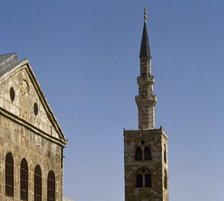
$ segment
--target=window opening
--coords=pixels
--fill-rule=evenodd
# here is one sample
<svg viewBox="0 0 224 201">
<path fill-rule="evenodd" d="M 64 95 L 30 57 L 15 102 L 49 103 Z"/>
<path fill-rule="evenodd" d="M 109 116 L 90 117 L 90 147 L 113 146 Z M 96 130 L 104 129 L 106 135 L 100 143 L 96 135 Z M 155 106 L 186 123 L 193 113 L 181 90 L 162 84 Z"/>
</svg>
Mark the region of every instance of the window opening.
<svg viewBox="0 0 224 201">
<path fill-rule="evenodd" d="M 144 159 L 147 160 L 151 160 L 152 159 L 151 154 L 151 152 L 150 147 L 145 147 L 144 152 Z"/>
<path fill-rule="evenodd" d="M 135 160 L 138 161 L 142 160 L 142 151 L 140 147 L 137 147 L 136 150 L 135 156 Z"/>
<path fill-rule="evenodd" d="M 5 192 L 6 196 L 14 197 L 14 164 L 13 157 L 11 153 L 9 153 L 6 155 L 5 170 Z"/>
<path fill-rule="evenodd" d="M 136 178 L 136 187 L 138 188 L 142 188 L 143 186 L 143 182 L 142 175 L 140 174 L 138 174 Z"/>
<path fill-rule="evenodd" d="M 28 201 L 28 165 L 26 159 L 22 159 L 20 169 L 20 199 L 24 201 Z"/>
<path fill-rule="evenodd" d="M 48 173 L 47 186 L 47 201 L 55 201 L 55 196 L 56 198 L 55 193 L 55 175 L 53 171 L 51 171 Z"/>
<path fill-rule="evenodd" d="M 152 187 L 151 176 L 150 174 L 146 174 L 145 177 L 145 187 Z"/>
<path fill-rule="evenodd" d="M 34 201 L 42 201 L 42 176 L 41 169 L 39 165 L 36 165 L 34 175 Z"/>
</svg>

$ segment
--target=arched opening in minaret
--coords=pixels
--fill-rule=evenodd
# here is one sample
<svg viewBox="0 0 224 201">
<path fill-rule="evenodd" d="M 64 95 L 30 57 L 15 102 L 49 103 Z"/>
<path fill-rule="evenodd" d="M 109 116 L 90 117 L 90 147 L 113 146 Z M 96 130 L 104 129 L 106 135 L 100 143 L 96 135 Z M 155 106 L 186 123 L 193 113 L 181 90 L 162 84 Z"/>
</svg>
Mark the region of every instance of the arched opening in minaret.
<svg viewBox="0 0 224 201">
<path fill-rule="evenodd" d="M 136 178 L 136 187 L 138 188 L 142 188 L 143 186 L 143 179 L 141 174 L 138 174 Z"/>
<path fill-rule="evenodd" d="M 167 163 L 167 156 L 166 145 L 164 145 L 164 162 Z"/>
<path fill-rule="evenodd" d="M 150 146 L 149 148 L 148 146 L 144 148 L 144 160 L 151 160 L 152 159 L 151 155 L 151 151 Z"/>
<path fill-rule="evenodd" d="M 168 180 L 167 171 L 165 169 L 164 174 L 164 188 L 167 189 L 168 187 Z"/>
<path fill-rule="evenodd" d="M 152 187 L 152 185 L 151 174 L 146 174 L 145 177 L 145 187 Z"/>
<path fill-rule="evenodd" d="M 139 169 L 138 170 L 136 173 L 136 188 L 145 188 L 152 187 L 152 175 L 149 169 L 144 167 L 143 167 Z"/>
<path fill-rule="evenodd" d="M 135 160 L 138 161 L 142 160 L 142 152 L 141 147 L 137 147 L 136 149 L 135 156 Z"/>
</svg>

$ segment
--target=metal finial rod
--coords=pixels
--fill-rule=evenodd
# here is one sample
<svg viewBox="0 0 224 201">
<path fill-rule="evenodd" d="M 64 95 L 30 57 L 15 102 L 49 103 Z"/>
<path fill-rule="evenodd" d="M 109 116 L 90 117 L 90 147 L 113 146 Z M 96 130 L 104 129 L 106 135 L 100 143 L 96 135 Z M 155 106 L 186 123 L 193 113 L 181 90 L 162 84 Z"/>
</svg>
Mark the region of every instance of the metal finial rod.
<svg viewBox="0 0 224 201">
<path fill-rule="evenodd" d="M 147 23 L 147 7 L 145 3 L 144 10 L 144 22 Z"/>
</svg>

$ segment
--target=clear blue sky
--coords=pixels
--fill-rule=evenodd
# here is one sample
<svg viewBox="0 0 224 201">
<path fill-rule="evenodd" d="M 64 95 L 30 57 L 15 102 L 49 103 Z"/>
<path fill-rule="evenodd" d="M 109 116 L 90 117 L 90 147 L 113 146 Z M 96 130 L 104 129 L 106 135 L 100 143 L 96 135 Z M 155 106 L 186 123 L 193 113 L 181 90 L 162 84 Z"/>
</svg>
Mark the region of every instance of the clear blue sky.
<svg viewBox="0 0 224 201">
<path fill-rule="evenodd" d="M 20 59 L 28 58 L 51 106 L 64 132 L 69 140 L 65 153 L 64 190 L 65 195 L 78 201 L 124 201 L 123 140 L 123 128 L 130 129 L 137 129 L 137 108 L 134 101 L 134 97 L 137 93 L 137 87 L 136 78 L 139 73 L 139 49 L 143 23 L 143 14 L 144 0 L 68 0 L 64 1 L 28 0 L 6 0 L 1 2 L 0 11 L 0 53 L 16 52 Z M 156 79 L 155 92 L 158 98 L 158 103 L 156 109 L 156 122 L 157 128 L 161 125 L 165 128 L 169 136 L 169 179 L 170 201 L 224 201 L 224 156 L 224 89 L 224 0 L 212 0 L 155 0 L 150 2 L 149 19 L 148 24 L 153 62 L 153 73 Z"/>
</svg>

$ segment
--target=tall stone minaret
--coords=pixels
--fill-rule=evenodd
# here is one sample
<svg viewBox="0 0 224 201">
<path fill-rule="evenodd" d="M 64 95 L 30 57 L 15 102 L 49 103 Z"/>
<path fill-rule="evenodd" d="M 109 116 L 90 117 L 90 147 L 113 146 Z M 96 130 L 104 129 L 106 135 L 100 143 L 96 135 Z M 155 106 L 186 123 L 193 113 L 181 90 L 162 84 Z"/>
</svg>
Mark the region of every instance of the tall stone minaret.
<svg viewBox="0 0 224 201">
<path fill-rule="evenodd" d="M 124 139 L 125 185 L 125 201 L 169 201 L 168 194 L 168 138 L 165 130 L 161 127 L 158 129 L 155 128 L 155 106 L 157 99 L 153 92 L 154 78 L 151 71 L 151 55 L 147 27 L 147 9 L 145 5 L 144 12 L 144 23 L 140 51 L 140 74 L 137 78 L 139 89 L 139 94 L 135 98 L 138 109 L 138 130 L 124 130 Z"/>
<path fill-rule="evenodd" d="M 145 5 L 144 12 L 144 24 L 141 43 L 140 54 L 140 76 L 138 76 L 137 80 L 139 88 L 139 95 L 135 98 L 138 108 L 138 121 L 139 129 L 147 129 L 154 128 L 155 126 L 155 105 L 157 101 L 157 99 L 153 92 L 154 77 L 153 76 L 151 70 L 151 54 L 150 50 L 148 34 L 147 29 L 147 10 Z"/>
</svg>

